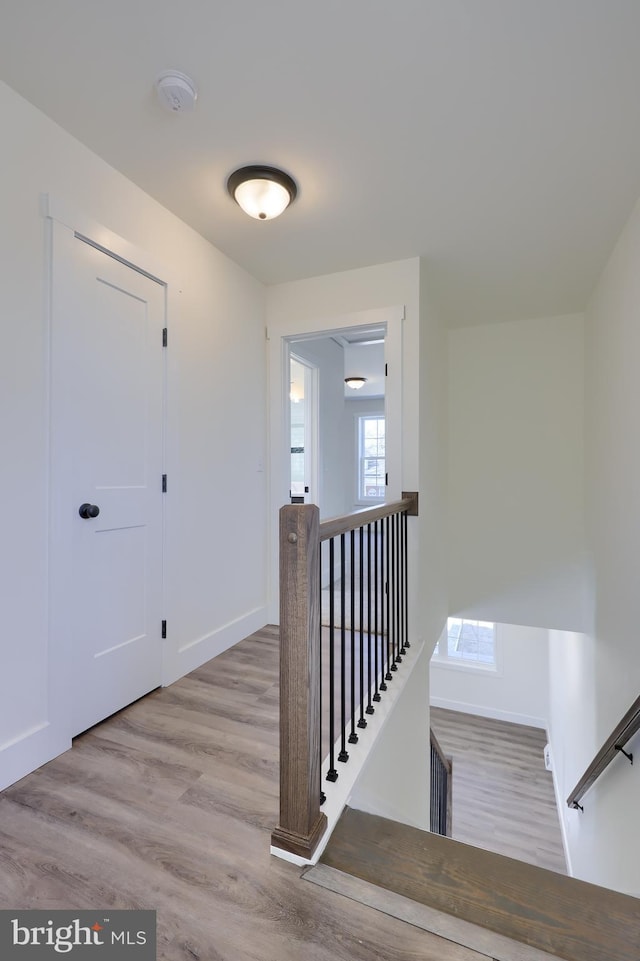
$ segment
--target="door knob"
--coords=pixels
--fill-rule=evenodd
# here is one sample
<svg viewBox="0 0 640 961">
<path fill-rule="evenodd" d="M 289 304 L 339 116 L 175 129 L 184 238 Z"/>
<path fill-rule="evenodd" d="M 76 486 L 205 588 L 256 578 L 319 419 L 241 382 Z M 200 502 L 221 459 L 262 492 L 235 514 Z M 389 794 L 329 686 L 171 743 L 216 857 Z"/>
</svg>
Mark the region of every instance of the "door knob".
<svg viewBox="0 0 640 961">
<path fill-rule="evenodd" d="M 79 514 L 83 519 L 87 519 L 94 518 L 98 516 L 100 512 L 99 506 L 87 503 L 83 503 L 79 509 Z"/>
</svg>

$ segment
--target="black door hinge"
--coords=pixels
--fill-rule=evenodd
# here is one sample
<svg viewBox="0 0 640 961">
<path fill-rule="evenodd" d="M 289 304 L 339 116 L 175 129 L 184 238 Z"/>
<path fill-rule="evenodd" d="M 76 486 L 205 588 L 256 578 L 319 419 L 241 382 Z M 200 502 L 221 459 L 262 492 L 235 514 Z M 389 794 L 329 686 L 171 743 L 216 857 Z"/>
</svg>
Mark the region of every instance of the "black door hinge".
<svg viewBox="0 0 640 961">
<path fill-rule="evenodd" d="M 165 328 L 163 328 L 162 337 L 162 343 L 163 347 L 167 347 L 168 341 L 168 330 L 165 326 Z"/>
<path fill-rule="evenodd" d="M 162 492 L 165 493 L 167 492 L 167 475 L 166 473 L 162 475 Z"/>
<path fill-rule="evenodd" d="M 388 365 L 389 364 L 385 363 L 385 376 L 388 376 Z"/>
<path fill-rule="evenodd" d="M 389 482 L 388 477 L 389 479 L 388 471 L 385 475 L 385 486 L 388 486 Z"/>
<path fill-rule="evenodd" d="M 162 620 L 161 629 L 161 635 L 162 639 L 166 639 L 167 635 L 167 622 L 166 620 Z"/>
</svg>

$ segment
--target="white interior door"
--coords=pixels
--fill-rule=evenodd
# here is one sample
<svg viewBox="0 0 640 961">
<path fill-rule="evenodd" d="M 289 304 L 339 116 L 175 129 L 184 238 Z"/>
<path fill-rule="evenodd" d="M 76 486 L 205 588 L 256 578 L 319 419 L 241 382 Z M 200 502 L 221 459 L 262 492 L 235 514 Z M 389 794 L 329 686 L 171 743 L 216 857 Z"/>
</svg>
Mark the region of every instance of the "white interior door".
<svg viewBox="0 0 640 961">
<path fill-rule="evenodd" d="M 290 467 L 290 495 L 292 503 L 318 503 L 317 462 L 317 438 L 318 432 L 317 417 L 317 369 L 291 353 L 289 378 L 290 388 L 289 399 L 291 456 Z"/>
<path fill-rule="evenodd" d="M 64 541 L 68 544 L 68 615 L 72 735 L 79 733 L 161 684 L 163 389 L 163 331 L 165 316 L 165 286 L 83 241 L 71 231 L 56 225 L 53 262 L 52 373 L 53 426 L 55 498 L 52 506 Z"/>
</svg>

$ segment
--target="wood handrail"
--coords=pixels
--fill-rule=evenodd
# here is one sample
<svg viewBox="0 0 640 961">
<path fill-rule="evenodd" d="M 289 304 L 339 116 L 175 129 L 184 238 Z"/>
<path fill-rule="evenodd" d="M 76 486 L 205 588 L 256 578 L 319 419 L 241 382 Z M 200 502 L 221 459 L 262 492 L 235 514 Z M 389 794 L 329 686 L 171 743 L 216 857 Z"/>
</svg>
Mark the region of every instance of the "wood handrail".
<svg viewBox="0 0 640 961">
<path fill-rule="evenodd" d="M 567 805 L 571 808 L 580 808 L 579 801 L 616 756 L 620 753 L 627 743 L 640 729 L 640 695 L 635 701 L 595 756 L 593 760 L 566 800 Z"/>
<path fill-rule="evenodd" d="M 402 492 L 402 499 L 399 501 L 387 503 L 355 511 L 347 515 L 328 519 L 320 523 L 319 530 L 319 541 L 327 540 L 337 535 L 347 532 L 397 513 L 406 511 L 409 516 L 418 516 L 418 492 Z"/>
<path fill-rule="evenodd" d="M 444 754 L 442 749 L 432 728 L 430 730 L 430 741 L 439 757 L 441 762 L 450 775 L 452 771 L 452 759 Z"/>
</svg>

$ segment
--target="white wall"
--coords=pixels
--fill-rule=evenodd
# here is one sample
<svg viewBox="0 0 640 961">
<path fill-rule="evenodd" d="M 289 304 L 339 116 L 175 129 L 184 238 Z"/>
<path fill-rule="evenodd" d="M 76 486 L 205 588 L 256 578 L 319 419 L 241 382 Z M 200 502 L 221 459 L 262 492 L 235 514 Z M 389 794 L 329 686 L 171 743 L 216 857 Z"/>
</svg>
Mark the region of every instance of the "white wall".
<svg viewBox="0 0 640 961">
<path fill-rule="evenodd" d="M 0 682 L 0 786 L 7 784 L 69 745 L 69 731 L 62 730 L 48 699 L 49 675 L 55 672 L 48 649 L 47 494 L 47 344 L 44 221 L 39 210 L 42 191 L 127 239 L 162 264 L 170 283 L 167 466 L 170 488 L 166 498 L 166 616 L 168 621 L 165 678 L 173 679 L 265 622 L 266 578 L 266 474 L 257 470 L 265 455 L 265 390 L 264 289 L 260 284 L 7 87 L 0 84 L 0 114 L 3 119 L 3 174 L 0 184 L 0 314 L 3 334 L 0 355 L 0 421 L 3 439 L 0 510 L 3 549 L 0 560 L 0 586 L 3 621 Z M 242 389 L 238 390 L 233 373 L 243 370 Z"/>
<path fill-rule="evenodd" d="M 585 625 L 583 451 L 583 317 L 578 315 L 455 329 L 449 332 L 449 460 L 450 524 L 449 557 L 450 613 L 493 621 L 581 631 Z"/>
<path fill-rule="evenodd" d="M 445 317 L 440 306 L 433 297 L 428 265 L 421 260 L 420 271 L 420 327 L 419 350 L 412 354 L 412 345 L 408 345 L 409 359 L 405 366 L 405 377 L 417 380 L 419 387 L 418 432 L 420 533 L 422 550 L 419 585 L 420 603 L 419 616 L 422 623 L 430 628 L 425 636 L 432 650 L 445 624 L 450 603 L 448 597 L 449 587 L 446 568 L 446 547 L 449 537 L 447 508 L 448 466 L 448 345 Z M 410 418 L 412 413 L 408 410 L 405 415 Z"/>
<path fill-rule="evenodd" d="M 392 710 L 356 782 L 348 803 L 353 808 L 426 830 L 430 829 L 430 744 L 429 705 L 425 693 L 429 683 L 429 650 L 425 644 L 399 698 Z"/>
<path fill-rule="evenodd" d="M 455 664 L 444 664 L 435 659 L 431 661 L 430 678 L 431 704 L 439 707 L 541 728 L 547 729 L 549 710 L 548 630 L 505 624 L 497 624 L 497 670 L 493 671 Z"/>
<path fill-rule="evenodd" d="M 640 541 L 640 443 L 638 437 L 638 413 L 640 409 L 640 380 L 637 373 L 640 354 L 640 271 L 640 208 L 636 207 L 596 288 L 586 315 L 586 511 L 590 557 L 591 622 L 583 636 L 551 636 L 550 663 L 556 690 L 551 718 L 552 743 L 560 782 L 558 791 L 564 799 L 640 691 L 638 548 Z M 640 806 L 640 766 L 617 757 L 584 798 L 584 813 L 562 808 L 572 867 L 577 877 L 640 896 L 640 837 L 635 829 L 635 815 Z M 640 735 L 636 735 L 628 749 L 640 757 Z"/>
</svg>

